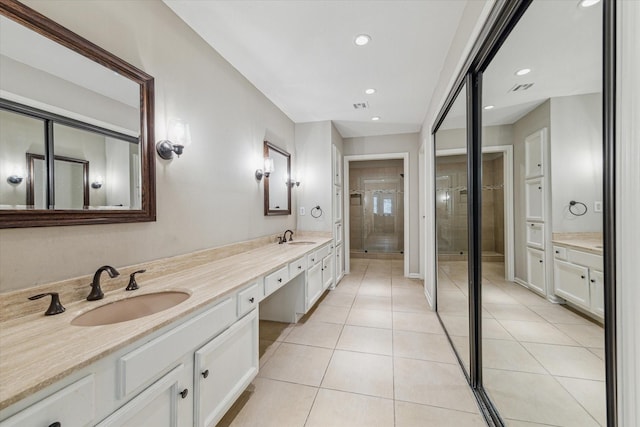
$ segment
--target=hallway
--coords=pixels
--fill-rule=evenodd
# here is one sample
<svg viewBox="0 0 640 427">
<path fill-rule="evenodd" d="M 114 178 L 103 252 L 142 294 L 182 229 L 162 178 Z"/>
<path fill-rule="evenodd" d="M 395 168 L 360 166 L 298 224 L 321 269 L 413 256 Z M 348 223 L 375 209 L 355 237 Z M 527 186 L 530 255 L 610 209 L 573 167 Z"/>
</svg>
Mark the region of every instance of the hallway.
<svg viewBox="0 0 640 427">
<path fill-rule="evenodd" d="M 257 378 L 218 426 L 340 427 L 373 426 L 485 426 L 471 392 L 435 313 L 428 310 L 421 281 L 404 278 L 402 260 L 382 260 L 352 259 L 351 273 L 343 279 L 335 290 L 328 292 L 315 309 L 295 325 L 272 322 L 260 322 L 260 371 Z"/>
</svg>

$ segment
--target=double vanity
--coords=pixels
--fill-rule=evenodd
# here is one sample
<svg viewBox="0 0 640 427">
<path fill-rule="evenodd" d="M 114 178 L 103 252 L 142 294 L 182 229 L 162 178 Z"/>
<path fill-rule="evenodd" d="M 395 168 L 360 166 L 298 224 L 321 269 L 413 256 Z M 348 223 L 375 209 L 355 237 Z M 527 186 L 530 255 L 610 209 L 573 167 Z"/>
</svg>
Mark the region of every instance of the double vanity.
<svg viewBox="0 0 640 427">
<path fill-rule="evenodd" d="M 335 286 L 333 238 L 329 233 L 313 233 L 284 244 L 270 243 L 226 256 L 218 255 L 201 262 L 190 263 L 167 274 L 153 276 L 153 266 L 159 265 L 157 261 L 147 266 L 148 274 L 138 276 L 139 289 L 129 293 L 122 288 L 109 292 L 99 301 L 64 301 L 66 312 L 48 317 L 41 312 L 3 321 L 0 327 L 0 426 L 140 426 L 208 426 L 216 424 L 259 372 L 258 318 L 294 322 L 310 310 L 327 288 Z M 163 310 L 156 312 L 139 312 L 162 303 Z M 170 257 L 165 263 L 179 262 Z"/>
</svg>

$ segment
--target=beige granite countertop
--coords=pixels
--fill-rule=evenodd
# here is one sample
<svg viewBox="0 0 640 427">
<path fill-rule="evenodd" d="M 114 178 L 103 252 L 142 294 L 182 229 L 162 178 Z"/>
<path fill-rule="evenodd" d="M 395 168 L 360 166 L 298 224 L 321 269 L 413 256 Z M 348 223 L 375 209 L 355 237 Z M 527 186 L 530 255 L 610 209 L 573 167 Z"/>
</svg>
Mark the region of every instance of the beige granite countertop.
<svg viewBox="0 0 640 427">
<path fill-rule="evenodd" d="M 125 292 L 124 287 L 105 293 L 105 298 L 99 301 L 77 301 L 66 304 L 66 312 L 53 316 L 45 316 L 42 312 L 0 322 L 0 409 L 3 409 L 83 368 L 117 350 L 230 294 L 259 277 L 272 272 L 311 251 L 331 241 L 330 233 L 316 234 L 311 238 L 296 235 L 296 240 L 313 240 L 315 244 L 303 245 L 291 245 L 272 243 L 234 255 L 193 266 L 177 272 L 145 280 L 144 275 L 138 278 L 140 289 L 133 294 L 138 295 L 166 290 L 182 290 L 191 294 L 190 298 L 174 307 L 142 318 L 110 325 L 90 327 L 71 326 L 70 322 L 78 315 L 105 304 L 132 296 L 131 292 Z"/>
<path fill-rule="evenodd" d="M 603 255 L 603 237 L 602 233 L 596 232 L 577 232 L 575 233 L 553 233 L 552 238 L 553 244 L 570 247 L 576 249 L 600 255 Z"/>
</svg>

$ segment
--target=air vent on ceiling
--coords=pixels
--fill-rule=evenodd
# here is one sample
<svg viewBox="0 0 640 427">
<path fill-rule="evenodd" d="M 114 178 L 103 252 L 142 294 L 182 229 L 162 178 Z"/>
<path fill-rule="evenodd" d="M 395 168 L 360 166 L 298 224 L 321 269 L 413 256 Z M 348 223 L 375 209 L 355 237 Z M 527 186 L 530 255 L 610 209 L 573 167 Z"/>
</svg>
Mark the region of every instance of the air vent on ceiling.
<svg viewBox="0 0 640 427">
<path fill-rule="evenodd" d="M 354 109 L 359 110 L 363 109 L 367 109 L 368 107 L 368 103 L 366 102 L 361 102 L 357 103 L 354 103 L 353 105 Z"/>
<path fill-rule="evenodd" d="M 525 83 L 521 84 L 517 84 L 512 87 L 508 92 L 521 92 L 529 89 L 535 84 L 533 83 Z"/>
</svg>

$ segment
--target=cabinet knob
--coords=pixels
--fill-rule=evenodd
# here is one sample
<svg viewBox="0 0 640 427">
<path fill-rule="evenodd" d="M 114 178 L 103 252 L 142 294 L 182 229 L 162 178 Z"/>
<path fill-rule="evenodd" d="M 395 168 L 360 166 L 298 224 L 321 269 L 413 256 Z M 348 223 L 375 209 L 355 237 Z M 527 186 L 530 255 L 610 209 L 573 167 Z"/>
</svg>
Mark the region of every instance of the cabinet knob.
<svg viewBox="0 0 640 427">
<path fill-rule="evenodd" d="M 188 395 L 188 389 L 185 388 L 185 389 L 178 393 L 183 399 L 187 397 Z"/>
<path fill-rule="evenodd" d="M 282 282 L 282 278 L 278 278 L 278 280 L 277 281 L 281 283 Z"/>
<path fill-rule="evenodd" d="M 255 297 L 251 297 L 250 299 L 249 297 L 249 302 L 252 303 L 253 303 L 255 299 L 253 298 Z"/>
<path fill-rule="evenodd" d="M 585 276 L 583 275 L 581 275 L 581 279 L 585 279 Z"/>
<path fill-rule="evenodd" d="M 590 281 L 591 283 L 595 283 L 596 282 L 595 279 L 591 279 Z"/>
<path fill-rule="evenodd" d="M 299 264 L 298 269 L 302 269 L 302 266 L 300 265 Z"/>
<path fill-rule="evenodd" d="M 206 370 L 201 373 L 202 377 L 206 379 L 209 375 L 209 371 L 208 369 Z"/>
<path fill-rule="evenodd" d="M 61 427 L 61 423 L 56 421 L 56 422 L 53 423 L 48 426 L 50 427 Z"/>
<path fill-rule="evenodd" d="M 555 253 L 558 254 L 561 252 L 557 250 L 556 249 Z"/>
<path fill-rule="evenodd" d="M 540 186 L 537 188 L 540 190 L 542 190 L 542 187 Z"/>
<path fill-rule="evenodd" d="M 539 260 L 539 263 L 543 263 L 543 260 Z"/>
<path fill-rule="evenodd" d="M 539 163 L 536 165 L 539 167 L 541 167 L 541 164 Z"/>
</svg>

